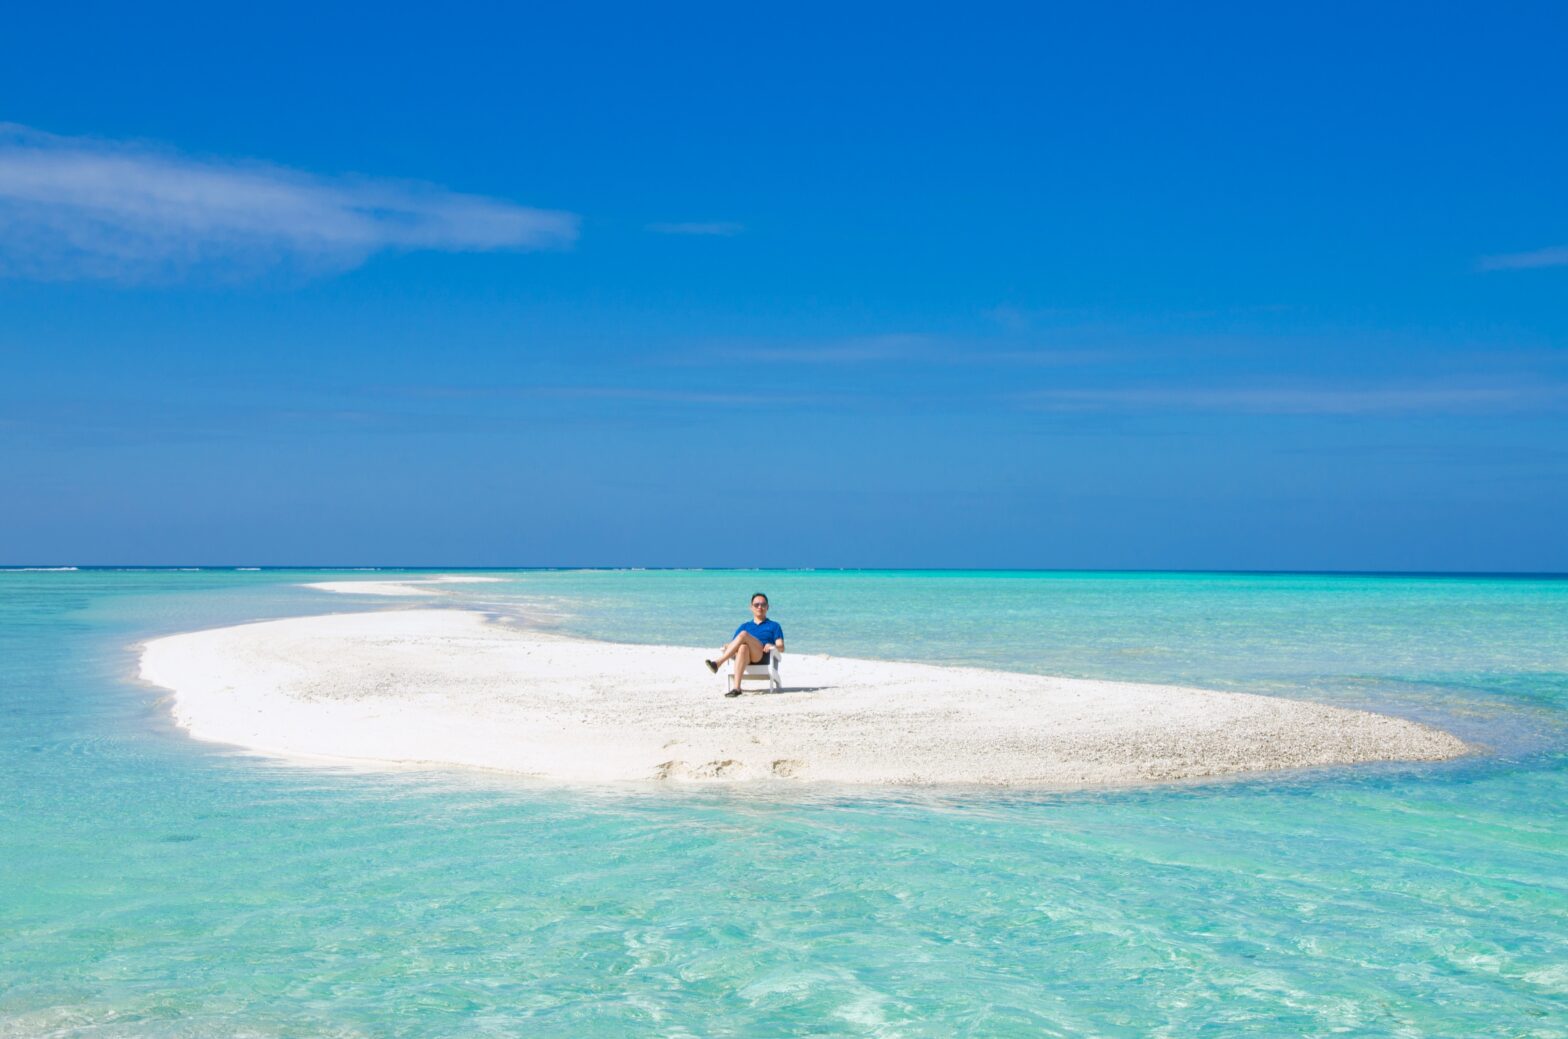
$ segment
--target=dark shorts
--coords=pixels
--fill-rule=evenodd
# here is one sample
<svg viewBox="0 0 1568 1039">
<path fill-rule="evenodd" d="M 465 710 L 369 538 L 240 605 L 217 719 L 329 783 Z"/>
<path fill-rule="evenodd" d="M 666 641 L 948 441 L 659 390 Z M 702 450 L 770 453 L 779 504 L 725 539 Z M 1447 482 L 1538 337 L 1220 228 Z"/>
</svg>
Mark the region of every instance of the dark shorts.
<svg viewBox="0 0 1568 1039">
<path fill-rule="evenodd" d="M 770 650 L 766 650 L 759 661 L 752 661 L 752 666 L 759 665 L 768 666 L 770 662 L 771 652 Z"/>
</svg>

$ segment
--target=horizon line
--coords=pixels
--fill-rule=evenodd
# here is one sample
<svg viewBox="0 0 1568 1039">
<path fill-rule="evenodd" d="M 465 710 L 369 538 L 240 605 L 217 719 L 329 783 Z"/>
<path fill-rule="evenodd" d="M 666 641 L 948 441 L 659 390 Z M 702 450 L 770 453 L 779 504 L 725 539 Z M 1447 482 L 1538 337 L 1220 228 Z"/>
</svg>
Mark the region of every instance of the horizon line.
<svg viewBox="0 0 1568 1039">
<path fill-rule="evenodd" d="M 679 565 L 644 566 L 603 564 L 461 565 L 443 566 L 420 564 L 282 564 L 192 563 L 151 564 L 137 563 L 0 563 L 0 572 L 137 571 L 153 570 L 179 572 L 210 570 L 253 572 L 303 570 L 330 571 L 504 571 L 527 572 L 611 571 L 777 573 L 834 572 L 1102 574 L 1305 576 L 1547 578 L 1568 580 L 1568 571 L 1532 570 L 1412 570 L 1251 568 L 1128 568 L 1106 567 L 996 567 L 802 566 L 759 567 Z"/>
</svg>

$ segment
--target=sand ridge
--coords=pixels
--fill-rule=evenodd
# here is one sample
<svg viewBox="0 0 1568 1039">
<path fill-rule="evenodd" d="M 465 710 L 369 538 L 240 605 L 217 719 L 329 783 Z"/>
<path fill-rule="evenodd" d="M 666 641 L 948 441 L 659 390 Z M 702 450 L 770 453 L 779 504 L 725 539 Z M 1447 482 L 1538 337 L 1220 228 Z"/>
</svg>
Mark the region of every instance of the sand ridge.
<svg viewBox="0 0 1568 1039">
<path fill-rule="evenodd" d="M 339 594 L 381 596 L 412 597 L 428 596 L 437 597 L 451 594 L 451 590 L 440 586 L 459 584 L 497 583 L 504 579 L 495 576 L 442 574 L 442 575 L 384 579 L 356 579 L 304 583 L 301 587 Z"/>
<path fill-rule="evenodd" d="M 294 618 L 157 638 L 143 647 L 141 677 L 173 691 L 174 719 L 194 736 L 284 756 L 485 767 L 564 783 L 808 781 L 877 786 L 954 784 L 1058 789 L 1136 784 L 1266 770 L 1358 762 L 1443 760 L 1468 752 L 1463 741 L 1427 725 L 1373 713 L 1280 698 L 1161 685 L 1066 679 L 985 670 L 790 653 L 782 660 L 784 691 L 727 699 L 696 648 L 612 644 L 539 633 L 465 609 L 413 609 Z"/>
</svg>

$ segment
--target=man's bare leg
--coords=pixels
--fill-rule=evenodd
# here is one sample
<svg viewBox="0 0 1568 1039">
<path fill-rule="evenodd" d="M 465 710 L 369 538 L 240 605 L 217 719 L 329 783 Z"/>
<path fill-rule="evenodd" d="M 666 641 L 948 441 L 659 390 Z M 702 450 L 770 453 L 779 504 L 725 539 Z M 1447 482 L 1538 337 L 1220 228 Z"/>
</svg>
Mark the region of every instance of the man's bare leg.
<svg viewBox="0 0 1568 1039">
<path fill-rule="evenodd" d="M 762 650 L 761 644 L 751 633 L 742 632 L 730 643 L 726 646 L 724 651 L 716 662 L 722 664 L 737 656 L 740 650 L 744 647 L 756 650 L 753 656 L 759 656 Z"/>
<path fill-rule="evenodd" d="M 726 646 L 720 656 L 709 662 L 710 668 L 716 672 L 718 668 L 732 659 L 736 659 L 743 649 L 749 649 L 754 650 L 747 657 L 748 662 L 761 659 L 762 649 L 761 642 L 748 632 L 742 632 Z"/>
<path fill-rule="evenodd" d="M 760 662 L 762 658 L 762 652 L 759 642 L 753 637 L 746 635 L 750 642 L 744 645 L 734 657 L 733 688 L 738 692 L 742 686 L 742 676 L 745 670 L 751 663 Z"/>
</svg>

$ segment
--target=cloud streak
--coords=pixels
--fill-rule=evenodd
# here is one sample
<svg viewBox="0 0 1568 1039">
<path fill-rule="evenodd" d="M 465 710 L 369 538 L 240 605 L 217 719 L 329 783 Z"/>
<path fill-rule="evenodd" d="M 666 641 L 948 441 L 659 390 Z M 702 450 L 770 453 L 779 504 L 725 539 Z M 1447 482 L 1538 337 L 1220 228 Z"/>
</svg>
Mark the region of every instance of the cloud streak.
<svg viewBox="0 0 1568 1039">
<path fill-rule="evenodd" d="M 1487 271 L 1528 269 L 1568 265 L 1568 246 L 1558 246 L 1523 252 L 1495 255 L 1482 258 L 1478 264 L 1480 270 Z"/>
<path fill-rule="evenodd" d="M 732 237 L 745 230 L 744 225 L 732 222 L 656 222 L 646 225 L 646 230 L 654 233 L 695 236 L 711 236 Z"/>
<path fill-rule="evenodd" d="M 578 219 L 574 214 L 526 207 L 498 199 L 458 193 L 425 183 L 358 177 L 329 178 L 270 164 L 193 158 L 143 145 L 51 135 L 13 124 L 0 124 L 0 274 L 46 279 L 170 280 L 193 275 L 247 276 L 282 267 L 316 274 L 353 269 L 378 252 L 426 250 L 460 252 L 545 249 L 569 246 L 577 236 Z"/>
<path fill-rule="evenodd" d="M 705 366 L 741 357 L 763 357 L 770 363 L 820 367 L 920 365 L 924 367 L 987 366 L 1060 367 L 1104 363 L 1116 356 L 1108 351 L 1065 349 L 1023 348 L 995 349 L 983 344 L 920 333 L 889 333 L 812 341 L 791 341 L 741 340 L 715 343 L 660 359 L 663 364 L 682 366 Z"/>
<path fill-rule="evenodd" d="M 739 394 L 725 387 L 711 390 L 611 384 L 543 385 L 422 385 L 415 386 L 382 386 L 375 390 L 380 395 L 397 398 L 470 401 L 519 399 L 577 401 L 636 402 L 676 405 L 711 405 L 742 409 L 748 409 L 841 403 L 858 398 L 828 393 L 791 393 L 772 390 L 753 394 Z"/>
<path fill-rule="evenodd" d="M 1021 398 L 1028 404 L 1044 410 L 1090 412 L 1118 411 L 1234 413 L 1272 415 L 1361 415 L 1435 413 L 1490 413 L 1559 408 L 1568 400 L 1568 387 L 1546 383 L 1519 383 L 1462 386 L 1419 384 L 1368 386 L 1241 386 L 1220 387 L 1142 386 L 1102 388 L 1057 388 L 1030 392 Z"/>
</svg>

